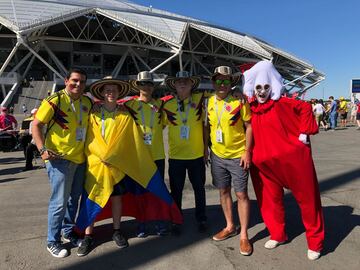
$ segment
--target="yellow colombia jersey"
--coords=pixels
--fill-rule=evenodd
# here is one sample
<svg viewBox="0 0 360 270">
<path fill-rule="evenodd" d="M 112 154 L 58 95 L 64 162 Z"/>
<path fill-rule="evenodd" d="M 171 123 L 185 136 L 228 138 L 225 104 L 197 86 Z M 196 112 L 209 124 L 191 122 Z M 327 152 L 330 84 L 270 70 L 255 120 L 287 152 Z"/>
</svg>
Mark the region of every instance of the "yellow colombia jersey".
<svg viewBox="0 0 360 270">
<path fill-rule="evenodd" d="M 345 110 L 343 111 L 348 112 L 347 102 L 344 100 L 342 101 L 340 101 L 340 106 L 339 104 L 340 109 Z"/>
<path fill-rule="evenodd" d="M 163 112 L 165 116 L 165 122 L 168 126 L 169 134 L 168 132 L 169 150 L 169 158 L 174 159 L 187 160 L 202 157 L 204 153 L 203 138 L 203 93 L 193 93 L 190 98 L 184 100 L 183 104 L 178 105 L 176 97 L 173 97 L 164 104 Z M 184 126 L 189 126 L 188 139 L 181 138 L 181 127 Z M 183 111 L 179 112 L 178 110 L 178 106 L 182 107 Z M 183 125 L 183 121 L 186 117 L 187 114 L 187 122 Z"/>
<path fill-rule="evenodd" d="M 163 138 L 163 126 L 161 106 L 162 103 L 161 100 L 152 100 L 149 104 L 138 100 L 138 98 L 133 99 L 128 101 L 125 104 L 137 124 L 140 128 L 143 134 L 151 134 L 150 137 L 151 145 L 150 143 L 146 144 L 149 149 L 154 160 L 165 159 L 164 147 Z M 143 112 L 144 119 L 142 119 L 142 114 Z"/>
<path fill-rule="evenodd" d="M 73 110 L 70 98 L 64 89 L 50 96 L 43 101 L 36 114 L 37 119 L 48 126 L 47 134 L 45 140 L 45 146 L 49 149 L 61 154 L 65 154 L 63 158 L 78 164 L 85 162 L 84 145 L 84 140 L 76 140 L 76 129 L 79 128 L 87 129 L 89 113 L 92 105 L 90 98 L 83 96 L 79 99 L 73 102 L 75 113 Z M 81 124 L 80 122 L 80 118 L 82 118 Z M 80 103 L 82 108 L 80 110 Z"/>
<path fill-rule="evenodd" d="M 118 128 L 115 125 L 115 118 L 121 113 L 118 111 L 111 112 L 107 111 L 104 107 L 101 107 L 100 112 L 97 112 L 91 113 L 90 117 L 91 121 L 89 121 L 89 125 L 96 125 L 100 133 L 103 137 L 105 142 L 107 143 L 109 142 L 109 138 L 112 133 L 114 128 Z M 104 128 L 102 124 L 102 123 L 102 119 L 104 119 Z"/>
<path fill-rule="evenodd" d="M 249 103 L 242 104 L 240 100 L 230 95 L 225 100 L 216 100 L 215 94 L 214 96 L 210 97 L 208 101 L 208 116 L 210 131 L 211 149 L 213 153 L 222 158 L 229 159 L 236 158 L 240 158 L 245 151 L 245 137 L 244 122 L 250 121 L 251 117 Z M 217 142 L 217 135 L 216 133 L 220 128 L 222 135 L 222 142 Z M 220 125 L 218 125 L 218 119 L 220 119 Z"/>
</svg>

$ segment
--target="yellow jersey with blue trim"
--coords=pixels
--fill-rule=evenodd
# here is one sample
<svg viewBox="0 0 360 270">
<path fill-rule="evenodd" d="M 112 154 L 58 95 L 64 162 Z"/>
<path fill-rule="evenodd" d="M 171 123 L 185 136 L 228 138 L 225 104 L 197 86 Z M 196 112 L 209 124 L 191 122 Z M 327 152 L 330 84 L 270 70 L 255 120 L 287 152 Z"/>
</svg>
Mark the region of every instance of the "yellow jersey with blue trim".
<svg viewBox="0 0 360 270">
<path fill-rule="evenodd" d="M 147 103 L 140 100 L 136 97 L 124 103 L 124 105 L 132 116 L 136 123 L 141 129 L 144 141 L 150 151 L 153 158 L 155 160 L 165 159 L 164 145 L 163 140 L 163 132 L 164 124 L 162 120 L 162 101 L 154 98 L 151 102 Z"/>
<path fill-rule="evenodd" d="M 173 97 L 167 100 L 164 105 L 163 110 L 165 122 L 168 126 L 169 156 L 170 159 L 188 160 L 195 159 L 204 156 L 203 133 L 203 121 L 204 117 L 203 112 L 203 107 L 204 93 L 192 93 L 190 97 L 182 101 L 180 101 L 177 97 Z"/>
<path fill-rule="evenodd" d="M 249 122 L 251 119 L 250 105 L 246 102 L 244 103 L 240 100 L 230 95 L 226 98 L 222 100 L 218 100 L 215 95 L 214 95 L 209 98 L 207 107 L 210 132 L 211 149 L 213 153 L 222 158 L 227 159 L 240 158 L 246 150 L 246 139 L 244 126 L 244 122 Z"/>
</svg>

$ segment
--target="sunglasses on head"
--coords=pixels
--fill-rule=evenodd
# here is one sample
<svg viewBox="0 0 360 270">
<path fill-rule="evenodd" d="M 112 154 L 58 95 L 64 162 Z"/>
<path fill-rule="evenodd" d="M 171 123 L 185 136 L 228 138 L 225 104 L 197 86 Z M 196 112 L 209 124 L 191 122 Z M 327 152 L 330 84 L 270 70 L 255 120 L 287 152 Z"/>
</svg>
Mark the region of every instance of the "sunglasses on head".
<svg viewBox="0 0 360 270">
<path fill-rule="evenodd" d="M 265 86 L 260 85 L 256 85 L 255 89 L 259 91 L 263 90 L 268 91 L 270 89 L 270 85 L 268 84 L 263 85 Z"/>
<path fill-rule="evenodd" d="M 226 86 L 231 84 L 231 80 L 227 79 L 222 80 L 218 79 L 216 81 L 215 79 L 215 84 L 219 86 L 221 85 L 225 85 Z"/>
<path fill-rule="evenodd" d="M 137 83 L 139 86 L 154 86 L 154 83 L 149 81 L 141 81 Z"/>
</svg>

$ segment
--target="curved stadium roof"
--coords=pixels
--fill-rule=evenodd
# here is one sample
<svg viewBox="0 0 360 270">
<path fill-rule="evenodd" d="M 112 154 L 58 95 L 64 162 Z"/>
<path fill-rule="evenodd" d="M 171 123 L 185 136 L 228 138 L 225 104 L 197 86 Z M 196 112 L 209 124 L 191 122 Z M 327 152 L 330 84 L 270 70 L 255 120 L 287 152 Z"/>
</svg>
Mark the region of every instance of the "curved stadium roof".
<svg viewBox="0 0 360 270">
<path fill-rule="evenodd" d="M 143 6 L 128 1 L 104 0 L 99 1 L 71 0 L 46 0 L 42 1 L 20 0 L 0 0 L 0 37 L 9 38 L 17 36 L 19 42 L 25 43 L 34 49 L 34 41 L 38 39 L 45 40 L 50 40 L 84 42 L 95 42 L 140 48 L 162 52 L 174 53 L 165 61 L 176 60 L 175 56 L 182 57 L 178 60 L 183 68 L 191 68 L 193 73 L 209 74 L 220 60 L 229 62 L 240 70 L 242 64 L 253 63 L 265 59 L 272 60 L 286 81 L 288 91 L 295 90 L 303 92 L 319 83 L 326 76 L 314 68 L 311 64 L 279 49 L 257 38 L 234 30 L 211 24 L 203 21 L 157 9 Z M 148 69 L 154 71 L 159 67 L 155 64 L 151 64 L 143 59 L 137 59 Z M 104 22 L 111 22 L 111 26 L 105 27 Z M 194 63 L 198 66 L 197 70 L 191 67 Z"/>
</svg>

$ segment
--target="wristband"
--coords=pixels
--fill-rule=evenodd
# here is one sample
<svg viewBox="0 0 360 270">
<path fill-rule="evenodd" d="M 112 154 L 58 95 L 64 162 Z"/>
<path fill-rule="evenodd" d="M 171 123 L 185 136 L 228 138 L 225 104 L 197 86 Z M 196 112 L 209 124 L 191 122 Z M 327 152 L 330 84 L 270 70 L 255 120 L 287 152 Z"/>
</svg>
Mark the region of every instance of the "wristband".
<svg viewBox="0 0 360 270">
<path fill-rule="evenodd" d="M 44 146 L 40 149 L 39 150 L 40 155 L 43 155 L 44 152 L 47 151 L 47 148 Z"/>
</svg>

